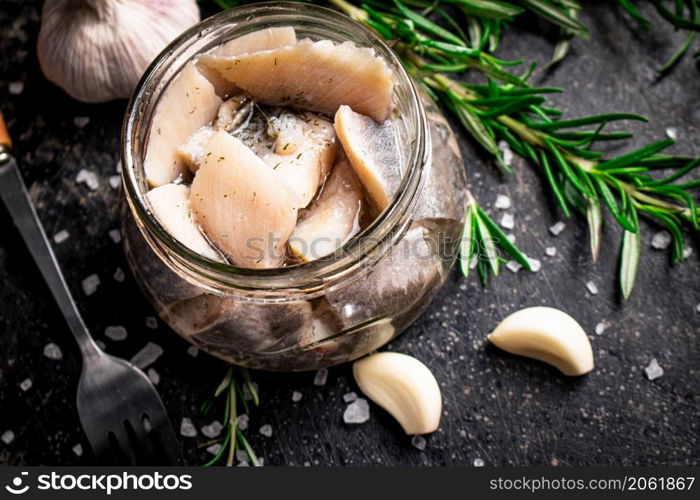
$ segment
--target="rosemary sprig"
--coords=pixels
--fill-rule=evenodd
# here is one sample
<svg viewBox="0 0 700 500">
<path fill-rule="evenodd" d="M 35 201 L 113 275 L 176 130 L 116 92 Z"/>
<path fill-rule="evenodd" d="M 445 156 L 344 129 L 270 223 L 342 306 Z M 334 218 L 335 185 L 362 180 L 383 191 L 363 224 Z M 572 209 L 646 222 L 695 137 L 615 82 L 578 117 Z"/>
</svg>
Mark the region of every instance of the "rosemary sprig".
<svg viewBox="0 0 700 500">
<path fill-rule="evenodd" d="M 439 26 L 398 0 L 382 10 L 368 5 L 357 7 L 345 0 L 329 0 L 358 21 L 372 28 L 391 43 L 409 72 L 442 107 L 452 112 L 471 135 L 508 172 L 498 146 L 499 141 L 505 141 L 515 153 L 526 159 L 542 173 L 566 218 L 574 211 L 585 216 L 589 225 L 591 251 L 594 261 L 598 260 L 601 243 L 603 204 L 623 229 L 620 269 L 620 285 L 623 298 L 628 299 L 633 287 L 640 250 L 638 215 L 642 213 L 665 227 L 673 235 L 672 263 L 682 262 L 684 240 L 681 228 L 685 222 L 698 230 L 698 209 L 689 190 L 697 186 L 698 181 L 676 182 L 698 166 L 700 160 L 662 155 L 674 141 L 659 141 L 627 154 L 609 158 L 591 148 L 600 141 L 617 141 L 631 137 L 630 133 L 622 131 L 605 133 L 604 129 L 609 123 L 621 120 L 647 121 L 643 117 L 631 114 L 605 114 L 569 120 L 560 119 L 561 112 L 546 105 L 546 95 L 562 89 L 530 87 L 526 81 L 533 68 L 518 76 L 506 68 L 515 64 L 500 60 L 486 53 L 484 48 L 471 46 L 472 38 Z M 508 248 L 507 240 L 494 233 L 497 227 L 478 206 L 472 197 L 469 203 L 464 233 L 468 242 L 463 245 L 462 271 L 467 275 L 476 246 L 482 259 L 477 265 L 483 282 L 487 266 L 497 276 L 499 259 L 493 240 L 498 238 L 500 246 L 516 260 L 528 260 L 515 248 Z M 464 83 L 447 76 L 446 72 L 461 72 L 466 70 L 477 71 L 488 78 L 485 84 Z M 669 167 L 675 171 L 665 178 L 657 179 L 649 175 L 650 171 Z M 411 5 L 422 7 L 428 2 L 411 0 Z"/>
<path fill-rule="evenodd" d="M 231 365 L 214 393 L 203 405 L 201 411 L 206 415 L 211 409 L 217 400 L 223 396 L 224 402 L 224 437 L 205 443 L 206 446 L 217 443 L 221 443 L 221 448 L 215 457 L 204 465 L 208 467 L 216 464 L 226 457 L 226 466 L 233 466 L 237 449 L 241 449 L 245 452 L 250 464 L 254 466 L 262 465 L 238 425 L 239 407 L 247 414 L 250 410 L 247 399 L 250 399 L 255 406 L 259 405 L 259 396 L 247 369 Z"/>
</svg>

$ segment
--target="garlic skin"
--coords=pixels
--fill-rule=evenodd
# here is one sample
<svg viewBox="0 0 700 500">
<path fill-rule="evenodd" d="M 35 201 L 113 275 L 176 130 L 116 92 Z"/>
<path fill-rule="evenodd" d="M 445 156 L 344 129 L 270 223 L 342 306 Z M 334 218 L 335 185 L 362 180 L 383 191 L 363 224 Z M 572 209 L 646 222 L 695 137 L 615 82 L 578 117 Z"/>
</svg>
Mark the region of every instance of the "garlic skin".
<svg viewBox="0 0 700 500">
<path fill-rule="evenodd" d="M 580 376 L 592 371 L 594 367 L 593 353 L 590 341 L 584 330 L 574 318 L 562 311 L 548 307 L 530 307 L 518 311 L 506 317 L 488 337 L 493 344 L 510 353 L 536 359 L 552 365 L 567 376 Z"/>
<path fill-rule="evenodd" d="M 154 58 L 167 44 L 200 19 L 199 9 L 195 0 L 46 0 L 43 7 L 37 51 L 40 66 L 46 78 L 66 91 L 72 97 L 83 102 L 94 103 L 130 97 L 143 73 Z"/>
<path fill-rule="evenodd" d="M 353 364 L 353 375 L 359 387 L 365 395 L 392 415 L 409 435 L 433 433 L 438 428 L 441 416 L 442 404 L 441 392 L 438 383 L 430 370 L 420 361 L 410 356 L 393 352 L 382 352 L 360 359 Z"/>
</svg>

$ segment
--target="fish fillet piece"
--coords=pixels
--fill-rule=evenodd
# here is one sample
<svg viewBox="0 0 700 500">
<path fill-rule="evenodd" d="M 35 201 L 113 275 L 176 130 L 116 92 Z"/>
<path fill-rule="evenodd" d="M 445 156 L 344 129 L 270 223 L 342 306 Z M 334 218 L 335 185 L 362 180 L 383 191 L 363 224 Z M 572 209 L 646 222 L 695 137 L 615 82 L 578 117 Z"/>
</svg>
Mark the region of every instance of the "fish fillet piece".
<svg viewBox="0 0 700 500">
<path fill-rule="evenodd" d="M 305 262 L 323 257 L 332 253 L 360 230 L 359 218 L 362 206 L 363 196 L 361 186 L 347 160 L 342 159 L 334 168 L 325 184 L 322 192 L 317 201 L 310 207 L 302 221 L 298 223 L 289 240 L 289 247 L 292 254 L 299 259 Z"/>
<path fill-rule="evenodd" d="M 260 51 L 275 49 L 284 46 L 290 46 L 297 43 L 296 34 L 293 27 L 277 27 L 259 30 L 234 39 L 219 46 L 209 54 L 222 57 L 234 56 Z M 203 64 L 199 64 L 199 68 L 202 73 L 213 85 L 218 96 L 224 98 L 232 95 L 241 90 L 236 84 L 222 77 L 219 72 Z"/>
<path fill-rule="evenodd" d="M 388 205 L 396 192 L 401 180 L 401 160 L 395 134 L 389 121 L 380 125 L 371 118 L 356 112 L 348 106 L 342 105 L 335 116 L 334 126 L 339 140 L 345 153 L 376 210 L 381 213 Z"/>
<path fill-rule="evenodd" d="M 201 127 L 212 121 L 223 101 L 215 94 L 213 85 L 200 73 L 193 62 L 189 62 L 167 87 L 157 105 L 151 125 L 144 164 L 145 174 L 150 185 L 155 187 L 170 183 L 186 172 L 187 167 L 177 150 L 183 144 Z"/>
<path fill-rule="evenodd" d="M 291 135 L 298 136 L 298 129 L 302 130 L 302 138 L 293 154 L 268 153 L 262 158 L 274 171 L 278 178 L 292 189 L 297 198 L 296 208 L 304 208 L 309 204 L 316 194 L 319 187 L 325 180 L 336 159 L 337 149 L 336 133 L 331 123 L 312 113 L 303 113 L 296 121 L 295 131 L 287 131 L 278 137 L 275 144 L 275 150 L 280 150 L 285 153 L 284 148 L 289 144 L 285 137 Z"/>
<path fill-rule="evenodd" d="M 179 184 L 167 184 L 150 190 L 146 195 L 150 203 L 152 211 L 160 223 L 172 237 L 191 250 L 212 260 L 223 262 L 222 258 L 212 247 L 200 231 L 192 216 L 189 204 L 190 187 Z"/>
<path fill-rule="evenodd" d="M 309 39 L 303 39 L 296 44 L 258 52 L 233 56 L 205 55 L 201 56 L 201 63 L 218 71 L 226 79 L 234 83 L 260 102 L 273 105 L 289 106 L 333 115 L 342 104 L 347 104 L 359 112 L 382 122 L 388 118 L 391 111 L 394 74 L 383 59 L 375 54 L 373 49 L 355 46 L 351 41 L 336 45 L 328 40 L 313 41 Z"/>
<path fill-rule="evenodd" d="M 238 139 L 223 131 L 217 131 L 204 149 L 204 159 L 192 183 L 190 197 L 190 203 L 196 220 L 210 240 L 236 265 L 254 268 L 278 267 L 283 263 L 286 243 L 296 224 L 297 212 L 294 193 L 276 177 L 275 172 Z"/>
</svg>

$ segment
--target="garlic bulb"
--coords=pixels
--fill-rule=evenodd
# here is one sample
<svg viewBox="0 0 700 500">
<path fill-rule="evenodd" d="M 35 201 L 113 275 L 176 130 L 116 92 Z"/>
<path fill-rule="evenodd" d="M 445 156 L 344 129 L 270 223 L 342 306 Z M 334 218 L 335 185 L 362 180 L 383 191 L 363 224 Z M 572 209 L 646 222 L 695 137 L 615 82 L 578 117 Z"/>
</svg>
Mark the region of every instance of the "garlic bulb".
<svg viewBox="0 0 700 500">
<path fill-rule="evenodd" d="M 46 78 L 62 88 L 72 97 L 85 102 L 104 102 L 117 98 L 128 98 L 136 86 L 145 69 L 162 49 L 182 32 L 200 19 L 199 9 L 195 0 L 46 0 L 43 7 L 42 20 L 37 49 L 40 66 Z"/>
</svg>

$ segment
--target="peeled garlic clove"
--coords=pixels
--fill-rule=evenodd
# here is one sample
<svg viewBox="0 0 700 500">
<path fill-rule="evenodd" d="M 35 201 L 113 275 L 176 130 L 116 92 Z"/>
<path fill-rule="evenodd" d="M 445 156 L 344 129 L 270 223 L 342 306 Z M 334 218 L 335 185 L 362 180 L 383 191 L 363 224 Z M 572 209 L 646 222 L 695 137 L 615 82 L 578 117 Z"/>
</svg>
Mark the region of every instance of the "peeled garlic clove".
<svg viewBox="0 0 700 500">
<path fill-rule="evenodd" d="M 48 0 L 44 2 L 37 54 L 42 71 L 48 80 L 63 88 L 70 96 L 84 102 L 104 102 L 117 98 L 129 98 L 146 68 L 160 51 L 177 36 L 200 19 L 199 10 L 195 0 L 160 0 L 156 2 L 149 0 Z"/>
<path fill-rule="evenodd" d="M 510 353 L 532 358 L 551 364 L 565 375 L 578 376 L 590 372 L 594 367 L 593 353 L 590 342 L 584 330 L 571 316 L 557 309 L 546 307 L 529 307 L 516 312 L 505 318 L 487 338 L 498 347 Z"/>
<path fill-rule="evenodd" d="M 442 402 L 440 389 L 435 378 L 428 368 L 418 360 L 410 356 L 392 352 L 381 352 L 356 361 L 353 366 L 354 377 L 362 392 L 377 404 L 389 412 L 401 425 L 408 435 L 430 433 L 436 431 L 440 421 Z"/>
</svg>

